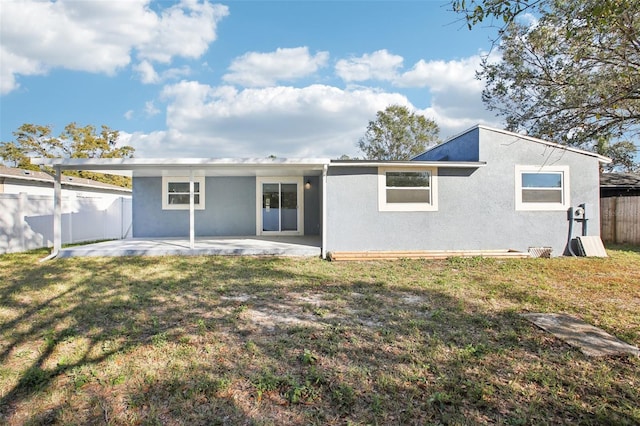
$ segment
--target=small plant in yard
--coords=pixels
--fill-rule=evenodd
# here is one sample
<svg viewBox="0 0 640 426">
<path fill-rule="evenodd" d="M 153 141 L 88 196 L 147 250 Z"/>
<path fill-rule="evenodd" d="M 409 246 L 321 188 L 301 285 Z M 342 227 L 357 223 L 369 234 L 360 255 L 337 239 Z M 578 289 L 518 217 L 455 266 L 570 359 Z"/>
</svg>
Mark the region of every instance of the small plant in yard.
<svg viewBox="0 0 640 426">
<path fill-rule="evenodd" d="M 151 338 L 152 344 L 157 347 L 161 347 L 167 344 L 168 338 L 167 334 L 164 332 L 153 335 Z"/>
<path fill-rule="evenodd" d="M 634 357 L 590 358 L 521 318 L 521 312 L 558 312 L 576 316 L 636 346 L 640 345 L 640 250 L 623 247 L 610 251 L 607 259 L 571 258 L 500 260 L 482 258 L 331 263 L 315 259 L 198 256 L 190 257 L 73 258 L 39 263 L 45 251 L 0 256 L 0 423 L 10 426 L 26 424 L 445 424 L 640 424 L 640 359 Z"/>
<path fill-rule="evenodd" d="M 287 393 L 287 399 L 290 403 L 295 404 L 308 404 L 313 402 L 320 397 L 320 391 L 313 386 L 311 382 L 307 381 L 302 385 L 296 383 L 291 386 Z"/>
<path fill-rule="evenodd" d="M 300 359 L 302 363 L 307 365 L 311 365 L 315 364 L 318 360 L 318 357 L 313 352 L 308 349 L 304 349 L 303 353 L 300 355 Z"/>
<path fill-rule="evenodd" d="M 331 390 L 331 397 L 333 402 L 337 407 L 341 411 L 348 411 L 352 409 L 356 399 L 355 392 L 352 386 L 345 384 L 340 384 Z"/>
<path fill-rule="evenodd" d="M 452 398 L 451 397 L 448 393 L 440 391 L 435 391 L 428 399 L 429 403 L 436 405 L 443 405 L 451 403 Z"/>
<path fill-rule="evenodd" d="M 253 378 L 252 383 L 257 395 L 258 400 L 262 399 L 264 393 L 278 390 L 280 386 L 285 380 L 281 377 L 275 375 L 269 371 L 265 371 Z"/>
</svg>

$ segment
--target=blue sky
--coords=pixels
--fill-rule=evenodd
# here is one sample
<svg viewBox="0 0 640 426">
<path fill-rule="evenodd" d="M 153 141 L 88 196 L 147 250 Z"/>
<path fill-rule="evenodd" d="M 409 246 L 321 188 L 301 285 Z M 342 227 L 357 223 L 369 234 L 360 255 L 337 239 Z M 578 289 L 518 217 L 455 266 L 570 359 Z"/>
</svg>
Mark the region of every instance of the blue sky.
<svg viewBox="0 0 640 426">
<path fill-rule="evenodd" d="M 438 122 L 444 139 L 478 123 L 501 127 L 501 121 L 485 109 L 480 99 L 482 83 L 474 78 L 481 56 L 486 54 L 496 33 L 489 28 L 468 29 L 446 1 L 235 1 L 220 3 L 193 0 L 152 2 L 147 0 L 58 2 L 0 2 L 0 140 L 13 140 L 12 134 L 22 123 L 51 124 L 58 135 L 68 123 L 106 125 L 121 132 L 121 142 L 135 146 L 137 157 L 334 157 L 359 154 L 355 145 L 376 113 L 391 104 L 402 104 Z"/>
</svg>

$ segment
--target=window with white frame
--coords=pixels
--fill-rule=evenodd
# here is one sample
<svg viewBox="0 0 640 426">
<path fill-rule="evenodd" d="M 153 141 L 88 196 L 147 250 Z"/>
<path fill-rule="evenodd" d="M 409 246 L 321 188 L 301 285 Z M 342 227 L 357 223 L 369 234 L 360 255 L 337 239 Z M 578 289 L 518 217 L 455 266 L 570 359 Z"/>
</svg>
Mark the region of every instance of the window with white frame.
<svg viewBox="0 0 640 426">
<path fill-rule="evenodd" d="M 162 178 L 163 193 L 162 196 L 162 208 L 168 210 L 176 210 L 189 209 L 190 201 L 189 177 L 166 176 Z M 205 177 L 193 177 L 194 187 L 194 208 L 200 210 L 204 209 L 205 203 Z"/>
<path fill-rule="evenodd" d="M 570 206 L 569 191 L 569 166 L 516 166 L 515 170 L 516 210 L 566 210 Z"/>
<path fill-rule="evenodd" d="M 424 169 L 418 169 L 410 168 L 406 169 L 392 168 L 379 168 L 378 173 L 379 199 L 379 211 L 432 211 L 437 210 L 437 206 L 436 169 L 432 168 Z"/>
</svg>

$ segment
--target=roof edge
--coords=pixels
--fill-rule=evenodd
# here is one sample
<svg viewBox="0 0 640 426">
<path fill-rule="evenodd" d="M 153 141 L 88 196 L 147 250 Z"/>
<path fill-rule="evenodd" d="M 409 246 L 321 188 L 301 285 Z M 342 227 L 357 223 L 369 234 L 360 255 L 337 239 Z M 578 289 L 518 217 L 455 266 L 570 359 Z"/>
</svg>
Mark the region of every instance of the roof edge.
<svg viewBox="0 0 640 426">
<path fill-rule="evenodd" d="M 129 188 L 85 178 L 80 178 L 73 176 L 68 176 L 63 174 L 62 176 L 61 185 L 67 187 L 76 187 L 89 188 L 93 189 L 131 193 L 133 191 Z M 25 170 L 30 172 L 35 172 L 40 174 L 39 176 L 33 174 L 15 175 L 17 174 L 3 173 L 0 168 L 0 177 L 3 177 L 7 179 L 13 179 L 23 181 L 49 183 L 54 184 L 55 178 L 47 174 L 45 176 L 40 175 L 42 172 Z M 24 170 L 26 169 L 13 168 L 8 168 L 10 169 L 26 171 Z"/>
<path fill-rule="evenodd" d="M 140 158 L 110 159 L 99 158 L 86 159 L 68 158 L 31 158 L 32 164 L 45 165 L 64 168 L 77 168 L 88 167 L 128 169 L 138 166 L 153 167 L 186 167 L 209 166 L 249 166 L 254 165 L 258 166 L 299 165 L 324 165 L 330 162 L 330 158 Z"/>
<path fill-rule="evenodd" d="M 502 129 L 494 128 L 484 125 L 479 124 L 472 129 L 478 128 L 520 138 L 536 143 L 538 143 L 572 152 L 594 157 L 598 159 L 601 164 L 608 164 L 612 162 L 612 159 L 593 152 L 553 142 L 548 141 L 538 138 Z"/>
<path fill-rule="evenodd" d="M 421 153 L 411 158 L 416 158 L 440 146 L 450 142 L 474 130 L 479 129 L 491 131 L 527 140 L 531 142 L 538 143 L 557 148 L 597 158 L 600 163 L 605 164 L 611 164 L 612 159 L 593 152 L 580 149 L 561 144 L 555 142 L 551 142 L 538 138 L 502 129 L 496 128 L 481 124 L 477 124 L 465 130 L 450 137 L 441 143 L 433 146 Z"/>
<path fill-rule="evenodd" d="M 405 167 L 410 168 L 429 167 L 452 168 L 477 168 L 486 166 L 487 162 L 444 161 L 415 161 L 417 160 L 399 161 L 371 160 L 332 160 L 329 166 L 332 167 Z"/>
</svg>

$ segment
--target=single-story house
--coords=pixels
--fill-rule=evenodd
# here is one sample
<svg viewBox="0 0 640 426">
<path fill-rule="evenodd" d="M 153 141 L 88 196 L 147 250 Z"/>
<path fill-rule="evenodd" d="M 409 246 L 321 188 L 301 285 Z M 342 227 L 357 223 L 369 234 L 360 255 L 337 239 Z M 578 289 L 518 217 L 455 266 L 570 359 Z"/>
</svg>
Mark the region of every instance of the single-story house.
<svg viewBox="0 0 640 426">
<path fill-rule="evenodd" d="M 573 234 L 599 236 L 599 165 L 611 161 L 597 154 L 506 131 L 480 126 L 476 126 L 407 161 L 332 160 L 324 158 L 290 159 L 116 159 L 94 160 L 69 159 L 41 160 L 56 170 L 79 169 L 130 174 L 133 178 L 133 238 L 189 237 L 193 248 L 195 237 L 280 235 L 293 236 L 317 235 L 321 240 L 321 256 L 333 253 L 514 250 L 527 253 L 531 248 L 548 248 L 555 255 L 563 255 Z"/>
</svg>

